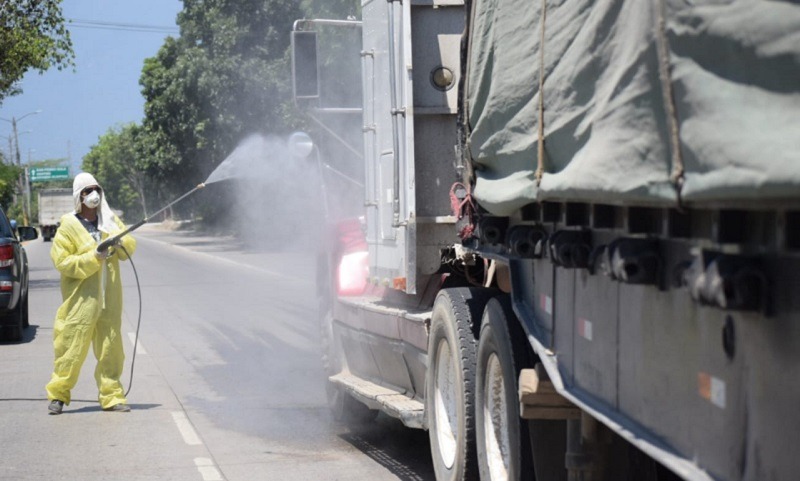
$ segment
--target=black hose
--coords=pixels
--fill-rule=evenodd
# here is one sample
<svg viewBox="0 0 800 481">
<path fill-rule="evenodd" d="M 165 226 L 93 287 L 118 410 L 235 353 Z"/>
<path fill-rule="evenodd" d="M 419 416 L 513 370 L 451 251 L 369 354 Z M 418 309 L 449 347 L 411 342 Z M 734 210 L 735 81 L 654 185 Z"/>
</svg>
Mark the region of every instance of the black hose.
<svg viewBox="0 0 800 481">
<path fill-rule="evenodd" d="M 126 398 L 131 390 L 136 356 L 136 351 L 138 343 L 139 332 L 142 316 L 142 301 L 141 288 L 136 268 L 131 255 L 128 252 L 121 244 L 117 246 L 124 251 L 128 258 L 132 267 L 137 285 L 138 297 L 139 304 L 137 325 L 134 342 L 133 349 L 130 372 L 130 378 L 128 387 L 124 394 Z"/>
<path fill-rule="evenodd" d="M 137 272 L 132 257 L 125 248 L 121 244 L 117 244 L 122 237 L 137 229 L 149 221 L 149 219 L 156 216 L 175 204 L 179 202 L 190 195 L 194 192 L 205 187 L 205 183 L 201 183 L 175 200 L 165 206 L 149 217 L 147 217 L 116 235 L 108 238 L 98 245 L 98 251 L 103 252 L 115 244 L 126 253 L 133 269 L 137 285 L 137 289 L 139 297 L 139 308 L 136 332 L 134 342 L 131 364 L 129 385 L 125 394 L 126 398 L 132 386 L 134 368 L 135 364 L 136 352 L 142 315 L 142 303 L 141 288 Z"/>
</svg>

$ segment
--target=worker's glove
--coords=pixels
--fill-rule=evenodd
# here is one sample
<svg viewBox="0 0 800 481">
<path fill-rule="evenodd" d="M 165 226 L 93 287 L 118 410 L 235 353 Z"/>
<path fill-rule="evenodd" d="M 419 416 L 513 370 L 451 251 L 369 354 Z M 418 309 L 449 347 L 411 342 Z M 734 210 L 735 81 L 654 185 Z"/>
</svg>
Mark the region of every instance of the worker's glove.
<svg viewBox="0 0 800 481">
<path fill-rule="evenodd" d="M 115 246 L 120 245 L 120 238 L 110 237 L 103 241 L 98 245 L 97 252 L 108 252 L 111 247 Z"/>
</svg>

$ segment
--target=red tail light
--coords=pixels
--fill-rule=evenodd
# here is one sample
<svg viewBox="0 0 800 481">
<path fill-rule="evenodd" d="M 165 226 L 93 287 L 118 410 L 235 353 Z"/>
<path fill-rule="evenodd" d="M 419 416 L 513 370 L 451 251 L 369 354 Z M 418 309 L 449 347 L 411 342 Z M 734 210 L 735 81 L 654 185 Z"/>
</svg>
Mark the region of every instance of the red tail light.
<svg viewBox="0 0 800 481">
<path fill-rule="evenodd" d="M 13 291 L 13 282 L 11 281 L 0 281 L 0 292 Z"/>
<path fill-rule="evenodd" d="M 5 268 L 13 266 L 14 262 L 14 250 L 13 245 L 9 244 L 0 246 L 0 268 Z"/>
<path fill-rule="evenodd" d="M 367 281 L 369 274 L 369 257 L 365 235 L 362 229 L 360 220 L 356 218 L 340 220 L 336 225 L 337 252 L 340 257 L 336 274 L 337 292 L 339 296 L 355 296 L 363 294 L 367 286 Z"/>
<path fill-rule="evenodd" d="M 365 235 L 362 229 L 360 220 L 357 218 L 352 218 L 339 221 L 336 226 L 336 234 L 339 248 L 344 252 L 352 252 L 358 250 L 367 250 L 367 245 Z"/>
<path fill-rule="evenodd" d="M 338 266 L 337 293 L 341 296 L 356 296 L 362 294 L 366 287 L 369 273 L 368 252 L 364 251 L 359 251 L 343 255 Z"/>
</svg>

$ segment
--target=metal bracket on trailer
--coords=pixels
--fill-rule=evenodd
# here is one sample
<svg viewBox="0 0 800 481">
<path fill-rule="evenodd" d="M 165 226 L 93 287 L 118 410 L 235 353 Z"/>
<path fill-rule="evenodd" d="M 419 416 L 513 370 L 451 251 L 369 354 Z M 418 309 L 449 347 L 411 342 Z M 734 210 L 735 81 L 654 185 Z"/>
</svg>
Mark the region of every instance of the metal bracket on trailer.
<svg viewBox="0 0 800 481">
<path fill-rule="evenodd" d="M 523 419 L 555 420 L 580 419 L 581 415 L 581 410 L 557 392 L 541 363 L 537 363 L 533 369 L 523 369 L 520 374 L 519 381 L 520 415 Z"/>
</svg>

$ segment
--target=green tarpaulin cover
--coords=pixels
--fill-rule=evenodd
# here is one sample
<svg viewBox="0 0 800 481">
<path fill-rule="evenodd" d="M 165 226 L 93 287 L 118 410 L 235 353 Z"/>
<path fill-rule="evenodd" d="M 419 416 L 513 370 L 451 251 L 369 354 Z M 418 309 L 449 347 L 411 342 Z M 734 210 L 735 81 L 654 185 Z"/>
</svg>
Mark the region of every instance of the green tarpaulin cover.
<svg viewBox="0 0 800 481">
<path fill-rule="evenodd" d="M 495 215 L 507 215 L 531 201 L 566 200 L 616 204 L 631 203 L 670 207 L 681 201 L 688 205 L 765 200 L 800 199 L 800 4 L 777 0 L 546 0 L 543 46 L 541 41 L 543 5 L 540 0 L 473 0 L 466 96 L 469 127 L 468 146 L 476 173 L 474 196 L 482 206 Z M 539 94 L 544 98 L 544 172 L 537 186 Z M 540 61 L 544 62 L 544 92 L 539 92 Z M 678 127 L 672 137 L 671 125 Z"/>
</svg>

